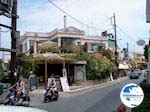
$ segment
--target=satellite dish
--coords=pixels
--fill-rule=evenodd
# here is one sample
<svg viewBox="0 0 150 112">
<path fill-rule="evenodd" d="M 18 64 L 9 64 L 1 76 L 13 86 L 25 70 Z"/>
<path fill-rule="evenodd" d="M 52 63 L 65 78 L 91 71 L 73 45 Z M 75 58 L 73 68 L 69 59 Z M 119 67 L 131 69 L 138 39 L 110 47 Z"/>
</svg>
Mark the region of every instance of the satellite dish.
<svg viewBox="0 0 150 112">
<path fill-rule="evenodd" d="M 137 41 L 137 43 L 139 46 L 143 46 L 146 42 L 143 40 L 141 39 Z"/>
</svg>

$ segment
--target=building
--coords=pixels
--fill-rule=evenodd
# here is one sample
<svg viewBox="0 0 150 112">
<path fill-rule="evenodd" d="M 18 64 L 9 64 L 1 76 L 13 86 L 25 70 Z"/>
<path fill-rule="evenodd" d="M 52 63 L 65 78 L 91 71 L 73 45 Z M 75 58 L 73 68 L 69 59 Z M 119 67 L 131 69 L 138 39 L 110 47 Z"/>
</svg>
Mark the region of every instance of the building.
<svg viewBox="0 0 150 112">
<path fill-rule="evenodd" d="M 132 59 L 137 61 L 138 65 L 139 66 L 146 65 L 146 61 L 145 56 L 141 53 L 136 52 L 132 52 Z"/>
<path fill-rule="evenodd" d="M 51 48 L 49 47 L 55 48 L 53 47 L 58 48 L 64 45 L 70 46 L 74 45 L 76 46 L 81 45 L 85 45 L 86 43 L 88 52 L 93 53 L 98 51 L 100 46 L 103 48 L 112 50 L 114 53 L 115 49 L 115 42 L 114 38 L 108 35 L 96 36 L 91 36 L 85 35 L 85 32 L 74 27 L 70 26 L 62 29 L 56 29 L 50 32 L 45 33 L 37 32 L 27 32 L 22 36 L 18 39 L 17 44 L 18 52 L 23 53 L 27 55 L 33 54 L 33 56 L 44 55 L 41 53 L 39 53 L 39 48 L 43 48 L 41 47 L 47 48 Z M 41 64 L 39 64 L 39 74 L 46 82 L 47 77 L 51 74 L 53 73 L 56 74 L 61 77 L 63 76 L 62 74 L 62 70 L 65 68 L 68 74 L 68 78 L 70 83 L 74 82 L 75 81 L 86 80 L 86 66 L 85 68 L 86 63 L 84 60 L 80 61 L 76 60 L 68 60 L 60 58 L 52 58 L 53 56 L 47 59 L 45 58 L 40 59 L 42 60 L 36 59 L 32 62 L 40 61 Z M 120 51 L 120 50 L 118 46 L 117 48 L 118 56 Z M 54 53 L 50 54 L 49 55 L 49 56 L 54 55 Z M 99 55 L 94 55 L 97 56 Z"/>
<path fill-rule="evenodd" d="M 47 33 L 33 32 L 27 32 L 22 36 L 18 39 L 18 45 L 17 43 L 18 48 L 18 52 L 25 53 L 27 55 L 32 54 L 31 50 L 32 48 L 35 54 L 37 53 L 37 49 L 38 43 L 49 41 L 55 42 L 58 44 L 58 48 L 59 47 L 65 44 L 66 45 L 70 46 L 71 45 L 84 45 L 86 43 L 88 46 L 88 52 L 91 52 L 98 51 L 100 45 L 104 47 L 105 49 L 109 49 L 113 51 L 115 51 L 115 41 L 113 37 L 105 36 L 87 36 L 83 30 L 80 30 L 74 27 L 70 26 L 62 29 L 56 29 L 52 31 Z M 120 51 L 120 50 L 118 46 L 117 48 L 118 56 Z"/>
</svg>

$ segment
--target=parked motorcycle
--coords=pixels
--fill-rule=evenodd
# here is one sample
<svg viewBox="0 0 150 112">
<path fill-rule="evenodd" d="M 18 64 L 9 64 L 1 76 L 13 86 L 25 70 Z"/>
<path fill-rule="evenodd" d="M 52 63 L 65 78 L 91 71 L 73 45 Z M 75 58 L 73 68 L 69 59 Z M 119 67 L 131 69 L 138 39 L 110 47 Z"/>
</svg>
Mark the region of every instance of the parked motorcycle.
<svg viewBox="0 0 150 112">
<path fill-rule="evenodd" d="M 9 94 L 7 95 L 5 102 L 4 102 L 4 105 L 14 105 L 14 106 L 29 106 L 30 103 L 30 98 L 27 92 L 26 93 L 21 94 L 20 98 L 19 98 L 19 100 L 17 100 L 17 98 L 15 96 L 16 96 L 15 94 L 16 94 L 14 89 L 10 89 L 10 91 Z M 17 102 L 18 101 L 18 102 Z"/>
<path fill-rule="evenodd" d="M 28 92 L 26 92 L 21 95 L 19 101 L 15 104 L 18 106 L 27 106 L 27 108 L 30 104 L 30 98 Z"/>
<path fill-rule="evenodd" d="M 6 97 L 6 99 L 4 103 L 4 105 L 15 105 L 15 91 L 12 87 L 9 91 L 9 93 Z"/>
<path fill-rule="evenodd" d="M 47 103 L 53 101 L 57 101 L 59 96 L 58 90 L 57 88 L 54 92 L 54 96 L 53 97 L 50 89 L 51 88 L 47 89 L 47 90 L 44 95 L 44 103 Z"/>
</svg>

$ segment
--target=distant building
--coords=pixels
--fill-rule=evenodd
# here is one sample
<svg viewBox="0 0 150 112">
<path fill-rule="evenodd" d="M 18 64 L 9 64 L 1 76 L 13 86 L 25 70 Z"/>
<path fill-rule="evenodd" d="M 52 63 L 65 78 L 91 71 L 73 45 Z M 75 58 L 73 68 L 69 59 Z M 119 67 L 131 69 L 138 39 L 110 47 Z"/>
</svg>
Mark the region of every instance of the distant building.
<svg viewBox="0 0 150 112">
<path fill-rule="evenodd" d="M 132 52 L 132 58 L 130 59 L 135 60 L 137 61 L 139 66 L 141 65 L 145 65 L 146 64 L 146 60 L 144 55 L 141 53 L 136 52 Z"/>
</svg>

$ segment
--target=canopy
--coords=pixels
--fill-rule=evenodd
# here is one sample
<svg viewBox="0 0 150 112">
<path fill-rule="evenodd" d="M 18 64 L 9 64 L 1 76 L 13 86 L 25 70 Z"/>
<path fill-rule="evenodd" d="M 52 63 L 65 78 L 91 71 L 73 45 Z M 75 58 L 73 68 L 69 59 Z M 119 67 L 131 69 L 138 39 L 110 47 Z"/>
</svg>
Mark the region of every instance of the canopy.
<svg viewBox="0 0 150 112">
<path fill-rule="evenodd" d="M 66 59 L 60 56 L 56 53 L 46 52 L 48 53 L 40 54 L 33 55 L 33 58 L 29 59 L 25 59 L 25 61 L 31 62 L 29 61 L 35 62 L 39 62 L 40 61 L 45 62 L 43 61 L 52 62 L 61 62 L 59 63 L 66 62 L 74 62 L 78 60 L 74 59 Z"/>
<path fill-rule="evenodd" d="M 38 45 L 39 50 L 40 49 L 42 49 L 45 48 L 43 49 L 48 48 L 58 48 L 58 44 L 55 42 L 51 41 L 48 41 L 40 43 Z"/>
<path fill-rule="evenodd" d="M 125 64 L 122 63 L 120 64 L 119 65 L 119 69 L 129 69 L 129 65 L 124 63 Z"/>
</svg>

